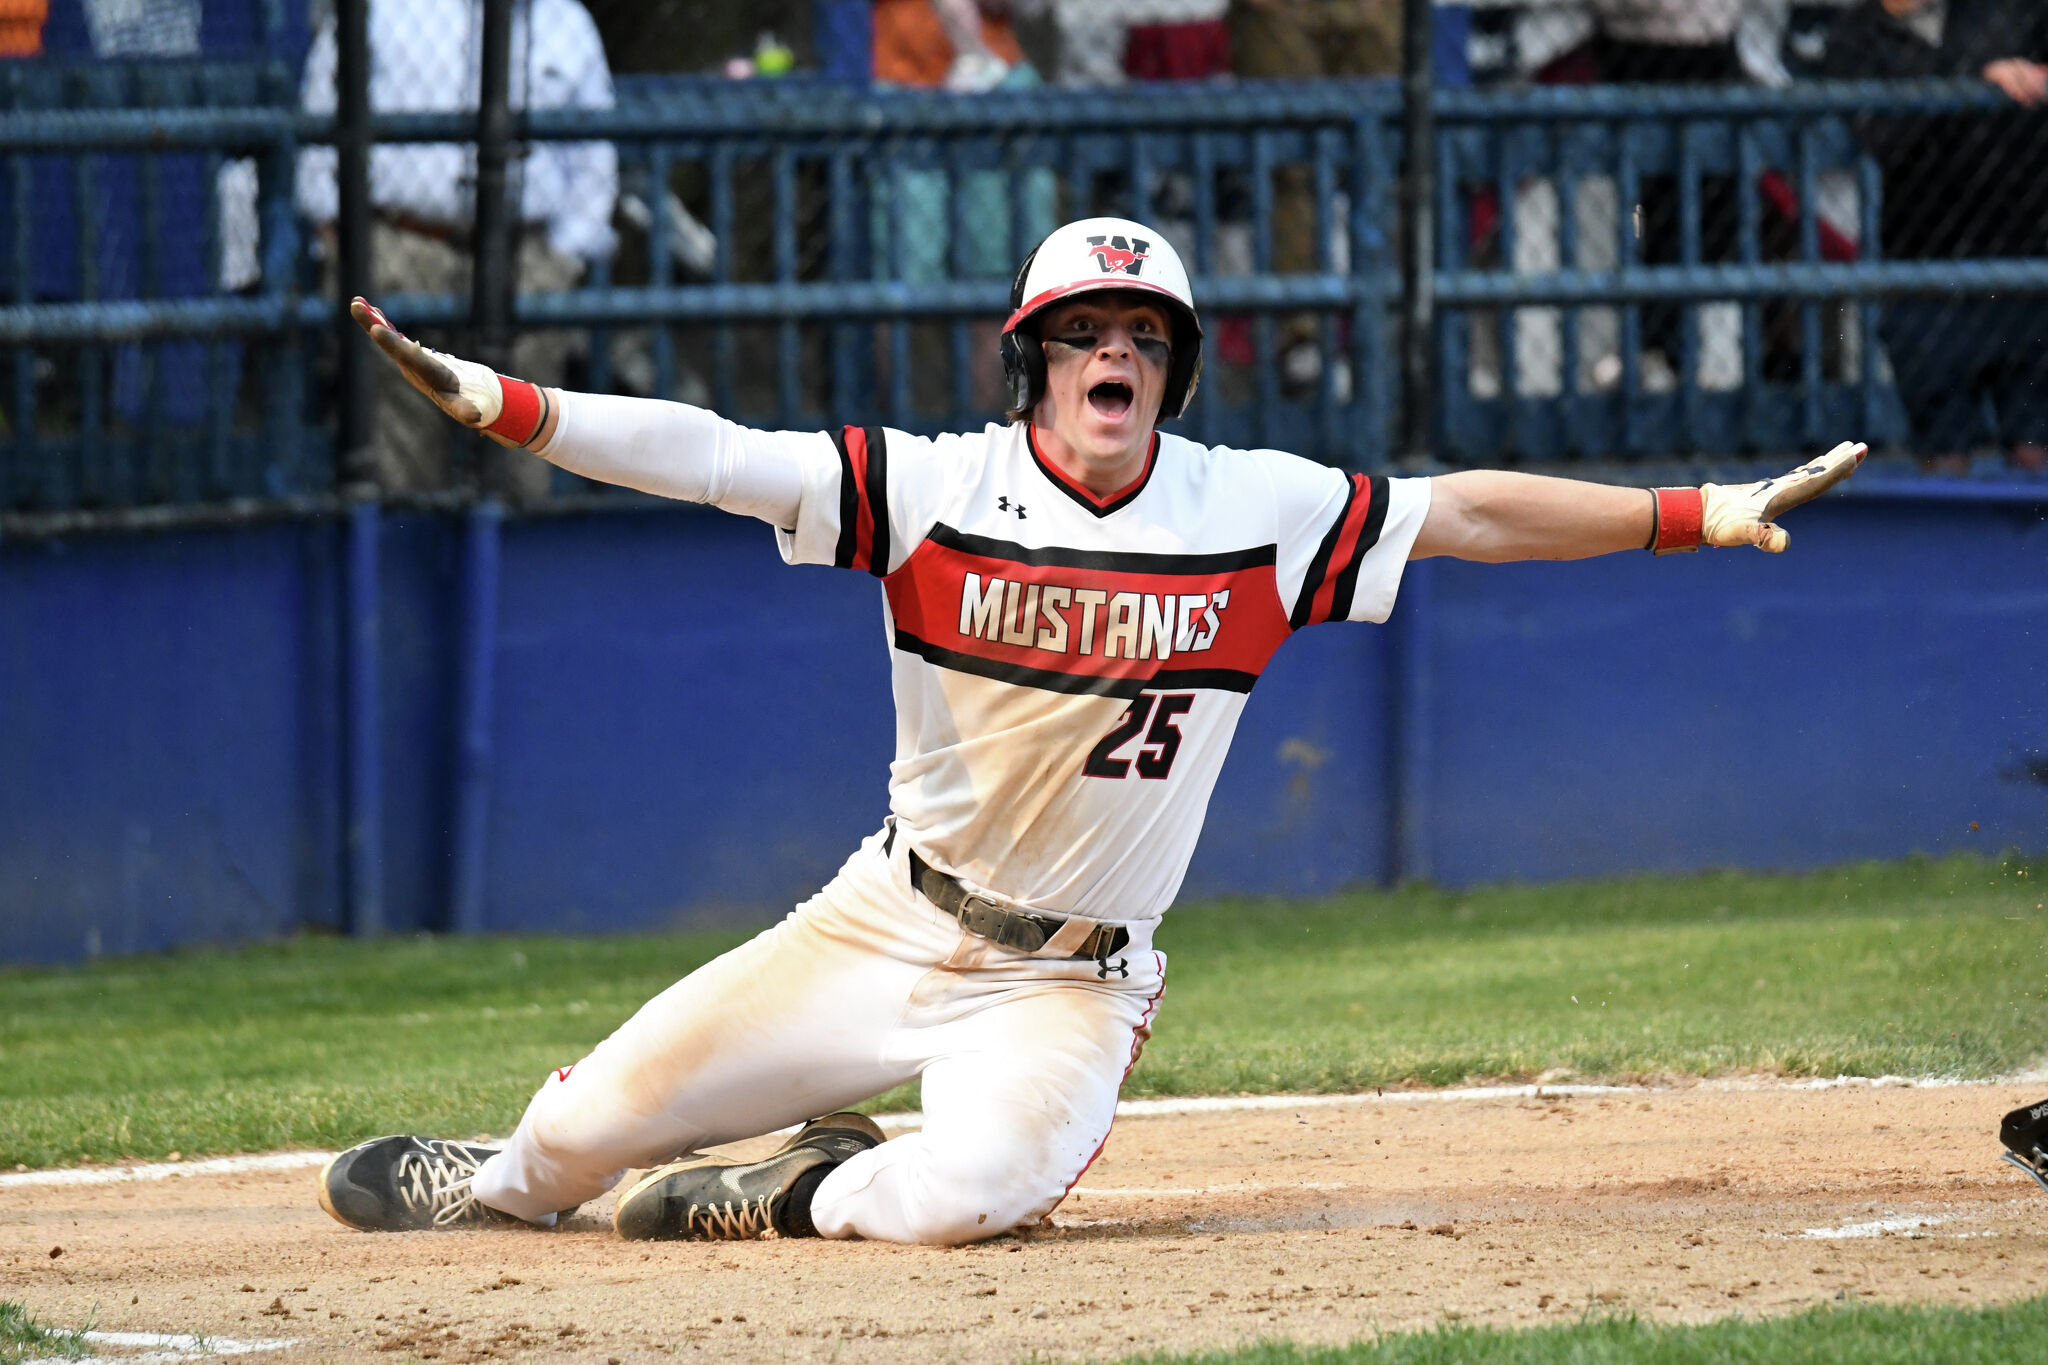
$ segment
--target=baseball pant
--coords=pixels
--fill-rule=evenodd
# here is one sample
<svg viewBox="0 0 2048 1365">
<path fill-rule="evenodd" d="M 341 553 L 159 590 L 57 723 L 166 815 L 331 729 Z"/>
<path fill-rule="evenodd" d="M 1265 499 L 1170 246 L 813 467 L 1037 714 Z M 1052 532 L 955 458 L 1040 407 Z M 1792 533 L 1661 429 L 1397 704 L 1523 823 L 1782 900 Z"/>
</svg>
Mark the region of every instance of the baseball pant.
<svg viewBox="0 0 2048 1365">
<path fill-rule="evenodd" d="M 877 832 L 822 891 L 773 928 L 685 977 L 646 1005 L 588 1056 L 544 1081 L 503 1152 L 484 1163 L 471 1188 L 483 1204 L 542 1224 L 615 1186 L 627 1169 L 653 1167 L 688 1152 L 767 1133 L 844 1108 L 921 1075 L 925 1125 L 837 1166 L 816 1190 L 811 1217 L 823 1236 L 948 1245 L 989 1238 L 1052 1212 L 1106 1141 L 1122 1080 L 1138 1057 L 1163 988 L 1164 955 L 1151 948 L 1151 925 L 1133 925 L 1130 946 L 1109 964 L 1029 956 L 970 935 L 910 888 L 904 838 L 888 854 Z"/>
</svg>

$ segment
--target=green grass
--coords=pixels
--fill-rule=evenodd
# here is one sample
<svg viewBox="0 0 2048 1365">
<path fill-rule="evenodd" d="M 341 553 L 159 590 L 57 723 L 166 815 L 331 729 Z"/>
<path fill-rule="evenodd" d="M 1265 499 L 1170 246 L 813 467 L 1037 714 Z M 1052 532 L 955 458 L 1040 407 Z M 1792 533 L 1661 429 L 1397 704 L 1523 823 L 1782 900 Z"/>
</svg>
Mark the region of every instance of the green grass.
<svg viewBox="0 0 2048 1365">
<path fill-rule="evenodd" d="M 1926 1365 L 1998 1365 L 2048 1359 L 2048 1299 L 2037 1299 L 1985 1309 L 1856 1306 L 1820 1309 L 1771 1321 L 1731 1318 L 1700 1326 L 1659 1326 L 1631 1317 L 1591 1317 L 1572 1324 L 1520 1330 L 1489 1329 L 1449 1325 L 1425 1332 L 1393 1334 L 1347 1347 L 1313 1349 L 1278 1343 L 1202 1355 L 1143 1357 L 1147 1365 L 1427 1365 Z"/>
<path fill-rule="evenodd" d="M 2040 867 L 1957 859 L 1849 867 L 1801 877 L 1710 875 L 1448 893 L 1427 888 L 1308 901 L 1211 903 L 1174 910 L 1159 937 L 1173 960 L 1158 1031 L 1127 1091 L 1145 1095 L 1361 1088 L 1535 1076 L 1564 1069 L 1582 1079 L 1735 1072 L 1998 1075 L 2039 1061 L 2048 1031 L 2048 922 Z M 409 938 L 373 944 L 314 937 L 238 950 L 104 961 L 75 969 L 0 971 L 0 1167 L 336 1144 L 391 1130 L 506 1133 L 547 1069 L 573 1061 L 648 998 L 741 936 L 699 933 L 627 938 Z M 882 1099 L 880 1108 L 915 1102 L 907 1090 Z"/>
<path fill-rule="evenodd" d="M 1791 1075 L 1880 1074 L 2000 1075 L 2039 1061 L 2048 1045 L 2048 868 L 1957 859 L 1846 867 L 1794 878 L 1723 874 L 1446 893 L 1432 888 L 1307 903 L 1204 906 L 1170 917 L 1161 936 L 1172 960 L 1158 1041 L 1126 1090 L 1134 1094 L 1293 1090 L 1347 1091 L 1416 1081 L 1435 1085 L 1567 1071 L 1581 1078 L 1630 1079 L 1752 1071 Z"/>
<path fill-rule="evenodd" d="M 20 1302 L 0 1299 L 0 1365 L 17 1365 L 22 1361 L 44 1359 L 85 1359 L 94 1354 L 91 1344 L 85 1341 L 81 1332 L 52 1329 L 42 1326 Z"/>
</svg>

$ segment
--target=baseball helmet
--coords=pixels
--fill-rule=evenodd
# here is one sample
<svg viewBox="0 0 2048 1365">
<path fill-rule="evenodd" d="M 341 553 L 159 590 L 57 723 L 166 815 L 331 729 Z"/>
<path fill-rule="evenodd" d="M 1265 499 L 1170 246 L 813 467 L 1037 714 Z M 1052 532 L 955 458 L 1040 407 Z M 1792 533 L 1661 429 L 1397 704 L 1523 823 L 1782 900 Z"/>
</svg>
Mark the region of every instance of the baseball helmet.
<svg viewBox="0 0 2048 1365">
<path fill-rule="evenodd" d="M 1026 256 L 1015 277 L 1000 345 L 1012 413 L 1029 413 L 1046 391 L 1046 364 L 1034 317 L 1051 305 L 1093 290 L 1129 290 L 1154 295 L 1169 315 L 1173 329 L 1172 350 L 1158 419 L 1176 419 L 1186 410 L 1200 376 L 1202 331 L 1195 310 L 1187 272 L 1176 252 L 1158 232 L 1132 220 L 1106 217 L 1080 220 L 1056 229 Z"/>
</svg>

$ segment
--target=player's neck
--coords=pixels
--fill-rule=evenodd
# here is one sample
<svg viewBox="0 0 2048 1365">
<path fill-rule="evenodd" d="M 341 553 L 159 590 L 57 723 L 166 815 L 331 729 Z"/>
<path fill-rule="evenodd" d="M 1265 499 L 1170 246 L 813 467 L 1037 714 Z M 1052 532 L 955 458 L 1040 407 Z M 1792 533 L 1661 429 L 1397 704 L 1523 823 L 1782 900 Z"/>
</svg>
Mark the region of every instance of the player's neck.
<svg viewBox="0 0 2048 1365">
<path fill-rule="evenodd" d="M 1045 463 L 1070 482 L 1101 498 L 1120 492 L 1143 477 L 1155 438 L 1149 429 L 1131 447 L 1107 452 L 1084 452 L 1060 435 L 1055 427 L 1033 423 L 1030 436 L 1036 450 Z"/>
</svg>

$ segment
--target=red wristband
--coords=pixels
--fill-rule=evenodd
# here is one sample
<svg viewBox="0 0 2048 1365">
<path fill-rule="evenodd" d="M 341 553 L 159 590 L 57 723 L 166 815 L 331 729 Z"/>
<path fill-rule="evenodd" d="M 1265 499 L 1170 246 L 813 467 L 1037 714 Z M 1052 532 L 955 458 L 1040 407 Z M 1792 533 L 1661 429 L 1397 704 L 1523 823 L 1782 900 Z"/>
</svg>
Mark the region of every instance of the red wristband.
<svg viewBox="0 0 2048 1365">
<path fill-rule="evenodd" d="M 546 416 L 547 404 L 539 387 L 527 381 L 499 376 L 502 399 L 501 415 L 486 430 L 522 446 L 527 445 L 538 434 Z"/>
<path fill-rule="evenodd" d="M 1655 503 L 1655 525 L 1650 549 L 1657 554 L 1696 551 L 1700 546 L 1703 527 L 1703 491 L 1696 487 L 1654 489 Z"/>
</svg>

